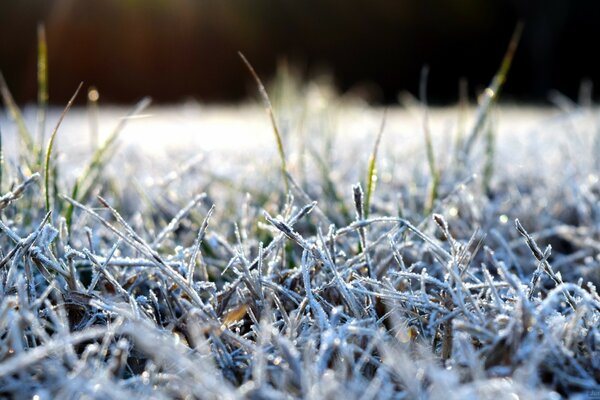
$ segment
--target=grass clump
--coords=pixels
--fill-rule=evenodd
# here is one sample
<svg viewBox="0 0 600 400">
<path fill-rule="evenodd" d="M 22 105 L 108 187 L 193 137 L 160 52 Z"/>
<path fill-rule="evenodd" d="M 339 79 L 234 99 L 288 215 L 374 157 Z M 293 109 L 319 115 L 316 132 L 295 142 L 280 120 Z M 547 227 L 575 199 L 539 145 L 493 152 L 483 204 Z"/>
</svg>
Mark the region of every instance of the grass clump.
<svg viewBox="0 0 600 400">
<path fill-rule="evenodd" d="M 598 245 L 599 185 L 593 157 L 567 160 L 580 163 L 575 175 L 558 163 L 549 175 L 540 174 L 538 154 L 527 156 L 536 163 L 515 173 L 501 167 L 485 191 L 480 180 L 463 178 L 485 165 L 485 150 L 471 153 L 468 165 L 451 164 L 439 178 L 435 203 L 430 203 L 429 178 L 442 167 L 409 148 L 403 153 L 382 143 L 383 123 L 371 155 L 353 152 L 350 137 L 324 157 L 315 157 L 301 168 L 321 170 L 296 183 L 297 164 L 287 164 L 273 111 L 268 110 L 278 143 L 279 160 L 267 152 L 232 157 L 227 151 L 215 157 L 182 146 L 172 157 L 191 160 L 175 168 L 172 161 L 134 162 L 134 154 L 116 154 L 117 137 L 127 119 L 94 153 L 75 184 L 64 176 L 49 173 L 59 162 L 51 158 L 56 129 L 49 140 L 45 166 L 35 164 L 30 149 L 18 158 L 22 164 L 3 169 L 6 192 L 0 200 L 0 396 L 17 398 L 341 398 L 487 398 L 507 396 L 532 399 L 583 396 L 599 390 L 600 309 Z M 298 149 L 319 155 L 318 139 L 303 131 L 304 145 L 290 148 L 288 160 L 299 160 Z M 356 165 L 357 154 L 368 164 L 367 193 L 353 183 L 365 178 Z M 384 177 L 402 159 L 394 179 L 382 179 L 375 193 L 375 162 Z M 51 206 L 48 195 L 51 185 L 67 207 Z M 10 113 L 17 110 L 4 84 L 5 109 Z M 357 215 L 352 218 L 342 200 L 353 197 Z M 284 192 L 273 171 L 280 169 L 287 182 Z M 395 129 L 388 115 L 386 140 Z M 437 139 L 432 130 L 426 141 L 433 147 Z M 18 132 L 27 122 L 13 117 Z M 315 126 L 309 120 L 303 122 L 310 133 Z M 405 198 L 400 214 L 397 194 Z M 144 173 L 155 178 L 144 184 Z M 75 166 L 62 162 L 62 171 Z M 148 105 L 144 100 L 133 113 Z"/>
</svg>

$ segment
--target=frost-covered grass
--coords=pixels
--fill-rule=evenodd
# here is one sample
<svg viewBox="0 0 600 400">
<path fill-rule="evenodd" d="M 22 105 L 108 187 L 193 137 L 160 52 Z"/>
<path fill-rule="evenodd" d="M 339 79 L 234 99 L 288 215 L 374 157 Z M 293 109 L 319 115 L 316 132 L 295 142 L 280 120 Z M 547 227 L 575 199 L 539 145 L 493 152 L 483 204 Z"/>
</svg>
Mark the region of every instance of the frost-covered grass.
<svg viewBox="0 0 600 400">
<path fill-rule="evenodd" d="M 202 134 L 221 135 L 218 123 L 194 139 L 161 128 L 153 151 L 144 146 L 143 131 L 128 139 L 126 123 L 136 125 L 135 118 L 120 119 L 112 135 L 99 132 L 94 91 L 88 111 L 74 110 L 73 118 L 91 117 L 91 136 L 87 122 L 69 127 L 69 113 L 52 149 L 42 121 L 57 122 L 57 112 L 39 112 L 41 124 L 21 116 L 4 91 L 4 100 L 13 122 L 1 119 L 4 140 L 9 133 L 19 137 L 10 147 L 4 146 L 0 206 L 0 395 L 17 398 L 429 398 L 592 398 L 599 393 L 600 299 L 595 287 L 600 283 L 599 111 L 585 101 L 575 104 L 555 96 L 559 109 L 537 111 L 464 107 L 429 112 L 408 97 L 403 111 L 390 109 L 382 124 L 383 112 L 328 93 L 325 85 L 299 86 L 285 74 L 273 91 L 273 110 L 283 149 L 278 149 L 265 117 L 264 131 L 244 130 L 226 146 L 203 146 Z M 131 116 L 148 112 L 143 101 Z M 415 128 L 406 113 L 418 121 Z"/>
</svg>

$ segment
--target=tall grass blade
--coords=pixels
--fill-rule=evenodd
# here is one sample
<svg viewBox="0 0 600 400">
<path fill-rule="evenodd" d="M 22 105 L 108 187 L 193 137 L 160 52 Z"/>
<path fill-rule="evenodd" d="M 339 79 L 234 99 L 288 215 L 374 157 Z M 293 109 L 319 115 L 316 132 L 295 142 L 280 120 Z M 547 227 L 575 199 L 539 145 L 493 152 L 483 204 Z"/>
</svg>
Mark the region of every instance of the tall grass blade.
<svg viewBox="0 0 600 400">
<path fill-rule="evenodd" d="M 483 182 L 483 189 L 486 194 L 490 194 L 491 186 L 491 181 L 494 171 L 494 160 L 496 151 L 495 150 L 496 139 L 495 128 L 493 125 L 493 118 L 491 118 L 488 123 L 486 127 L 485 140 L 485 160 L 483 170 L 483 174 L 482 178 Z"/>
<path fill-rule="evenodd" d="M 438 197 L 438 189 L 440 181 L 440 173 L 436 163 L 429 122 L 429 114 L 427 102 L 427 84 L 429 68 L 426 66 L 421 70 L 420 89 L 420 97 L 423 109 L 423 129 L 425 140 L 427 159 L 431 177 L 427 199 L 426 199 L 424 211 L 425 215 L 429 214 L 433 208 L 434 204 Z"/>
<path fill-rule="evenodd" d="M 287 177 L 287 167 L 285 153 L 281 135 L 274 113 L 272 105 L 267 92 L 261 80 L 250 63 L 242 53 L 238 51 L 238 54 L 244 63 L 257 84 L 259 92 L 263 101 L 265 109 L 268 115 L 274 132 L 281 163 L 281 170 L 285 187 L 285 193 L 289 192 L 289 183 Z"/>
<path fill-rule="evenodd" d="M 387 107 L 384 112 L 379 130 L 374 146 L 373 150 L 370 156 L 369 161 L 367 176 L 367 189 L 364 207 L 364 219 L 368 218 L 370 212 L 370 208 L 372 197 L 374 192 L 377 179 L 376 172 L 376 163 L 378 152 L 379 147 L 384 129 L 387 117 Z"/>
<path fill-rule="evenodd" d="M 51 212 L 50 201 L 50 178 L 50 161 L 56 135 L 65 116 L 71 107 L 84 82 L 81 82 L 73 95 L 67 104 L 65 108 L 61 114 L 57 123 L 51 135 L 48 145 L 45 158 L 44 165 L 44 182 L 45 194 L 46 212 Z"/>
<path fill-rule="evenodd" d="M 522 22 L 519 22 L 516 27 L 508 46 L 500 67 L 489 86 L 485 90 L 481 97 L 479 106 L 476 115 L 475 122 L 464 143 L 462 154 L 462 162 L 465 162 L 475 141 L 479 135 L 487 118 L 490 108 L 496 100 L 505 82 L 521 37 L 524 25 Z"/>
<path fill-rule="evenodd" d="M 39 153 L 40 164 L 41 163 L 43 143 L 45 142 L 45 129 L 49 96 L 48 85 L 48 64 L 47 57 L 48 53 L 46 35 L 45 29 L 43 24 L 39 24 L 37 33 L 38 37 L 38 55 L 37 72 L 38 94 L 38 111 L 37 115 L 38 131 L 38 137 L 36 155 Z"/>
</svg>

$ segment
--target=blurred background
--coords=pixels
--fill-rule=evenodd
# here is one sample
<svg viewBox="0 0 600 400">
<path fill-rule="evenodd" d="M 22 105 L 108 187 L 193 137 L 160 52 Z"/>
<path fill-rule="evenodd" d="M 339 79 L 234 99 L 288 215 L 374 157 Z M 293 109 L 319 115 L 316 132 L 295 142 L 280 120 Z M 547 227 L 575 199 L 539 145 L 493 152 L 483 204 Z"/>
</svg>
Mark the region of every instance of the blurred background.
<svg viewBox="0 0 600 400">
<path fill-rule="evenodd" d="M 39 22 L 46 26 L 49 50 L 50 102 L 63 105 L 80 81 L 99 88 L 103 102 L 130 103 L 148 94 L 158 103 L 173 103 L 194 99 L 200 102 L 237 102 L 254 94 L 255 88 L 236 51 L 242 51 L 265 81 L 269 81 L 281 65 L 291 66 L 304 80 L 327 73 L 342 92 L 362 93 L 372 104 L 394 103 L 403 89 L 417 94 L 421 67 L 430 66 L 429 81 L 430 102 L 441 104 L 456 103 L 460 78 L 465 78 L 469 85 L 469 93 L 472 97 L 489 82 L 499 65 L 513 30 L 520 19 L 525 22 L 524 34 L 505 88 L 503 99 L 544 103 L 552 88 L 575 98 L 583 80 L 600 81 L 600 62 L 596 46 L 600 33 L 600 1 L 521 0 L 301 0 L 84 0 L 1 0 L 0 5 L 0 68 L 19 103 L 33 102 L 36 98 L 36 28 Z"/>
</svg>

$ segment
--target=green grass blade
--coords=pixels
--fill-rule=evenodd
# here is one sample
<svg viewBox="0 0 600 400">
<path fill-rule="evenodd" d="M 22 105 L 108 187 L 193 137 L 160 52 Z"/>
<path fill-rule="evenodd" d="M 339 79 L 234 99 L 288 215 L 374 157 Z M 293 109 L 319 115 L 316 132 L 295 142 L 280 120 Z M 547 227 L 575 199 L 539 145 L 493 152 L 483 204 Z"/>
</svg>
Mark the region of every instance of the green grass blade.
<svg viewBox="0 0 600 400">
<path fill-rule="evenodd" d="M 67 229 L 68 234 L 70 235 L 71 229 L 72 219 L 74 208 L 72 204 L 73 203 L 69 203 L 67 207 L 67 212 L 66 210 L 65 218 Z M 72 190 L 71 195 L 70 197 L 74 199 L 77 198 L 79 190 L 79 179 L 77 179 Z"/>
<path fill-rule="evenodd" d="M 47 57 L 48 53 L 47 46 L 46 35 L 44 26 L 41 23 L 38 27 L 38 58 L 37 71 L 38 93 L 38 111 L 37 115 L 38 129 L 38 137 L 36 153 L 39 153 L 39 158 L 41 162 L 43 144 L 45 141 L 45 129 L 49 96 L 48 87 L 48 66 Z"/>
<path fill-rule="evenodd" d="M 53 207 L 57 215 L 61 215 L 62 210 L 63 206 L 63 202 L 59 201 L 60 200 L 59 195 L 60 190 L 59 187 L 59 183 L 60 183 L 58 178 L 60 174 L 60 169 L 58 163 L 53 163 L 51 166 L 51 180 L 53 197 L 52 201 Z"/>
<path fill-rule="evenodd" d="M 83 84 L 83 81 L 78 87 L 61 114 L 57 123 L 51 135 L 48 145 L 45 158 L 44 165 L 44 181 L 45 195 L 46 211 L 49 212 L 51 211 L 50 202 L 50 168 L 50 161 L 56 135 L 65 116 L 71 107 Z"/>
<path fill-rule="evenodd" d="M 387 108 L 385 108 L 380 127 L 374 146 L 373 150 L 370 156 L 369 161 L 367 175 L 367 189 L 364 207 L 364 218 L 367 219 L 369 215 L 370 211 L 370 207 L 372 198 L 374 192 L 377 179 L 376 172 L 376 162 L 379 148 L 382 136 L 385 126 L 387 115 Z"/>
<path fill-rule="evenodd" d="M 521 21 L 516 27 L 508 46 L 507 50 L 504 56 L 500 67 L 489 86 L 485 90 L 481 97 L 474 124 L 464 143 L 462 154 L 462 162 L 466 160 L 474 143 L 481 131 L 487 118 L 490 108 L 497 99 L 502 88 L 506 80 L 507 75 L 509 71 L 523 31 L 524 24 Z"/>
<path fill-rule="evenodd" d="M 272 105 L 267 92 L 261 80 L 250 63 L 240 51 L 238 54 L 253 77 L 258 87 L 258 89 L 263 101 L 265 109 L 268 115 L 274 132 L 281 164 L 281 170 L 285 187 L 285 192 L 289 193 L 289 183 L 287 177 L 287 167 L 285 153 L 281 135 L 274 113 Z"/>
</svg>

